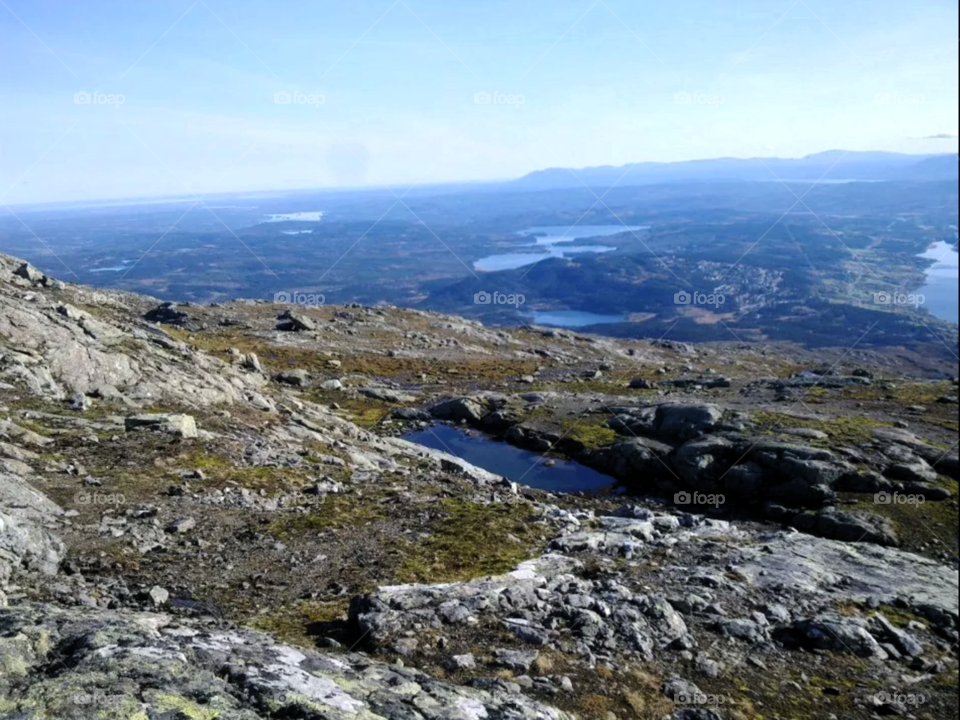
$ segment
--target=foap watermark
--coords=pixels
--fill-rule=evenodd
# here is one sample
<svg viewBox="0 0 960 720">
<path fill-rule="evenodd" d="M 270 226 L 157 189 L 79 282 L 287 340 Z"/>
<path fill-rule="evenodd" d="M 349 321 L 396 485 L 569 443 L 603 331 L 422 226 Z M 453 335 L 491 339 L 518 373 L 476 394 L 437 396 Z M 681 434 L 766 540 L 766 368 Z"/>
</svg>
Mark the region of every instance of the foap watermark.
<svg viewBox="0 0 960 720">
<path fill-rule="evenodd" d="M 691 93 L 682 91 L 674 94 L 674 103 L 680 105 L 704 105 L 717 107 L 725 103 L 725 97 L 721 94 L 714 94 L 698 92 Z"/>
<path fill-rule="evenodd" d="M 922 494 L 905 494 L 897 492 L 891 493 L 883 491 L 879 492 L 874 495 L 874 503 L 885 505 L 914 505 L 919 506 L 925 503 L 925 496 Z"/>
<path fill-rule="evenodd" d="M 925 295 L 917 293 L 905 293 L 881 291 L 873 293 L 874 303 L 878 305 L 903 305 L 917 307 L 925 303 Z"/>
<path fill-rule="evenodd" d="M 678 505 L 705 505 L 717 507 L 725 503 L 725 496 L 722 494 L 707 494 L 696 492 L 691 493 L 686 491 L 681 491 L 674 494 L 674 503 Z"/>
<path fill-rule="evenodd" d="M 112 304 L 112 299 L 108 295 L 99 292 L 84 290 L 78 290 L 74 296 L 77 303 L 89 305 L 107 305 Z"/>
<path fill-rule="evenodd" d="M 316 108 L 325 103 L 325 95 L 318 93 L 306 93 L 281 91 L 274 94 L 274 103 L 280 105 L 303 105 L 312 106 Z"/>
<path fill-rule="evenodd" d="M 892 92 L 879 92 L 874 95 L 874 105 L 897 105 L 918 106 L 924 104 L 925 98 L 923 94 L 919 94 Z"/>
<path fill-rule="evenodd" d="M 725 303 L 725 297 L 723 294 L 713 293 L 708 294 L 695 292 L 680 291 L 674 294 L 674 303 L 677 305 L 689 305 L 712 306 L 717 307 Z"/>
<path fill-rule="evenodd" d="M 307 307 L 318 307 L 325 304 L 325 295 L 316 293 L 288 292 L 283 291 L 274 294 L 274 302 L 278 304 L 286 304 Z"/>
<path fill-rule="evenodd" d="M 485 91 L 481 91 L 474 94 L 474 103 L 477 105 L 511 105 L 518 109 L 520 105 L 525 104 L 525 96 L 522 94 L 507 94 L 494 91 L 492 94 Z"/>
<path fill-rule="evenodd" d="M 78 693 L 73 696 L 73 701 L 74 705 L 104 707 L 116 707 L 123 704 L 125 696 L 121 695 L 107 694 L 100 691 L 84 692 Z"/>
<path fill-rule="evenodd" d="M 909 707 L 918 707 L 926 702 L 926 697 L 922 694 L 903 693 L 893 692 L 891 693 L 880 691 L 873 696 L 874 700 L 877 705 L 899 705 Z"/>
<path fill-rule="evenodd" d="M 112 105 L 116 108 L 125 103 L 125 96 L 122 94 L 107 94 L 96 91 L 92 93 L 85 91 L 81 91 L 74 94 L 74 104 L 81 105 Z"/>
<path fill-rule="evenodd" d="M 722 705 L 727 701 L 725 695 L 704 693 L 697 691 L 682 691 L 677 694 L 674 699 L 675 703 L 681 705 L 697 705 L 701 706 L 705 705 L 716 706 Z"/>
<path fill-rule="evenodd" d="M 125 495 L 118 493 L 105 493 L 86 491 L 80 491 L 74 495 L 74 503 L 80 505 L 115 506 L 126 504 Z"/>
<path fill-rule="evenodd" d="M 518 307 L 526 302 L 524 294 L 508 294 L 497 292 L 490 293 L 485 291 L 474 293 L 474 303 L 478 305 L 511 305 Z"/>
</svg>

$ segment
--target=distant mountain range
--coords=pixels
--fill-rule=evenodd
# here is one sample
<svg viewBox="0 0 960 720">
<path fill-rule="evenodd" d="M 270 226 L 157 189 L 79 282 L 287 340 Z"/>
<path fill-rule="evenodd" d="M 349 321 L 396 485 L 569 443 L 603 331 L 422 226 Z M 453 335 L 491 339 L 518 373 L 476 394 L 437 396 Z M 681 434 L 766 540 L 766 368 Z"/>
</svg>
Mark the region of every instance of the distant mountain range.
<svg viewBox="0 0 960 720">
<path fill-rule="evenodd" d="M 958 179 L 958 157 L 954 154 L 918 155 L 884 152 L 847 152 L 836 150 L 806 156 L 798 159 L 762 158 L 741 159 L 725 158 L 679 162 L 644 162 L 617 167 L 605 166 L 578 169 L 552 168 L 530 173 L 513 182 L 516 189 L 539 190 L 563 188 L 623 186 L 695 181 L 814 181 L 885 180 L 937 181 Z"/>
</svg>

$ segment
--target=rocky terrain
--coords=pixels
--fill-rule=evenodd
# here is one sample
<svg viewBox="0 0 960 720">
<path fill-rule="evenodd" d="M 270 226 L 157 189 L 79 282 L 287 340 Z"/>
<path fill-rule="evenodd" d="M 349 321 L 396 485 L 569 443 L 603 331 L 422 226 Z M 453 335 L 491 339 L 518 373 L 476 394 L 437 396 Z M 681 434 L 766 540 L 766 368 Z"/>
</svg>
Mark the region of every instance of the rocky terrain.
<svg viewBox="0 0 960 720">
<path fill-rule="evenodd" d="M 958 717 L 957 365 L 911 348 L 807 350 L 789 345 L 615 340 L 535 327 L 499 331 L 460 318 L 388 307 L 290 308 L 257 301 L 195 306 L 62 283 L 11 257 L 0 256 L 0 719 L 131 718 L 153 720 L 276 718 L 624 718 L 694 720 L 799 718 Z M 573 460 L 610 475 L 609 490 L 592 494 L 539 490 L 403 438 L 437 423 L 459 428 L 535 452 L 543 467 Z"/>
</svg>

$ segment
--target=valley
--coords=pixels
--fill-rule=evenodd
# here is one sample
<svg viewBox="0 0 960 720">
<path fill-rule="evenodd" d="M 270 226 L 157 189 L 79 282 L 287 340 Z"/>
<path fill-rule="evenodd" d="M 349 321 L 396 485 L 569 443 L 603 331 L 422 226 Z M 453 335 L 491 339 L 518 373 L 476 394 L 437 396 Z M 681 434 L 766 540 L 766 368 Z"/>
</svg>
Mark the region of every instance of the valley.
<svg viewBox="0 0 960 720">
<path fill-rule="evenodd" d="M 24 216 L 31 231 L 12 218 L 0 219 L 7 249 L 30 259 L 41 268 L 81 281 L 182 302 L 226 301 L 241 296 L 268 299 L 279 293 L 309 292 L 329 303 L 387 304 L 458 314 L 507 328 L 535 322 L 588 328 L 616 337 L 722 342 L 786 341 L 812 348 L 859 343 L 889 347 L 929 345 L 935 353 L 957 347 L 956 320 L 950 297 L 957 270 L 937 263 L 957 257 L 957 189 L 954 181 L 831 183 L 716 182 L 608 188 L 599 200 L 601 189 L 512 190 L 439 194 L 415 193 L 400 206 L 392 193 L 374 192 L 232 199 L 193 208 L 185 204 L 34 211 Z M 930 303 L 886 303 L 877 298 L 917 295 L 931 266 L 947 280 L 943 291 L 933 291 Z M 522 307 L 477 303 L 474 296 L 485 291 L 524 296 Z M 686 305 L 677 299 L 685 293 L 694 299 Z"/>
</svg>

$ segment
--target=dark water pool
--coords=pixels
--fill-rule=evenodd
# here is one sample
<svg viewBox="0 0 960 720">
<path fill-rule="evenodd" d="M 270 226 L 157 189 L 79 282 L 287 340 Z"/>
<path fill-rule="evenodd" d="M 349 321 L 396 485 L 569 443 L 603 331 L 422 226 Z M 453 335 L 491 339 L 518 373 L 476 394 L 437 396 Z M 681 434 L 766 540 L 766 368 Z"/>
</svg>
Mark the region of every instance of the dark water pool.
<svg viewBox="0 0 960 720">
<path fill-rule="evenodd" d="M 615 482 L 613 478 L 575 462 L 556 458 L 553 466 L 544 465 L 545 459 L 540 454 L 515 447 L 505 442 L 492 439 L 474 431 L 465 431 L 448 425 L 438 424 L 430 428 L 409 433 L 403 436 L 406 440 L 454 455 L 488 471 L 502 476 L 521 484 L 552 492 L 596 492 L 612 488 Z"/>
</svg>

